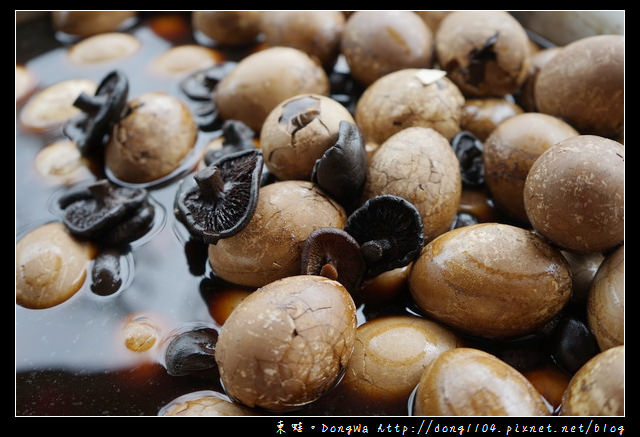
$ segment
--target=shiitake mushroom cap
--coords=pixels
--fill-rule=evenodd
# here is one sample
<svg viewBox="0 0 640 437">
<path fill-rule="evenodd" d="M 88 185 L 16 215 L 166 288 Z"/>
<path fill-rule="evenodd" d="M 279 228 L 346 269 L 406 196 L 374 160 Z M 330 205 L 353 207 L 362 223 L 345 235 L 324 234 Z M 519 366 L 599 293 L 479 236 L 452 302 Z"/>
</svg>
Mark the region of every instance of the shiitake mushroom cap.
<svg viewBox="0 0 640 437">
<path fill-rule="evenodd" d="M 187 189 L 177 196 L 175 206 L 175 215 L 187 228 L 191 233 L 201 238 L 205 243 L 214 244 L 220 239 L 234 235 L 245 227 L 253 215 L 257 202 L 263 165 L 262 152 L 255 149 L 235 153 L 224 156 L 216 162 L 197 172 L 194 176 L 197 185 Z"/>
<path fill-rule="evenodd" d="M 362 253 L 367 264 L 366 277 L 369 278 L 389 270 L 406 265 L 417 258 L 425 242 L 425 235 L 421 215 L 414 205 L 402 197 L 391 195 L 382 195 L 373 197 L 368 200 L 348 217 L 345 229 L 361 246 Z"/>
<path fill-rule="evenodd" d="M 124 111 L 127 104 L 128 92 L 128 80 L 123 72 L 115 70 L 105 76 L 96 90 L 94 96 L 90 96 L 83 92 L 78 96 L 73 105 L 84 112 L 75 117 L 65 124 L 63 131 L 65 135 L 75 143 L 83 155 L 89 155 L 105 144 L 105 136 L 110 134 L 111 127 L 118 122 Z"/>
<path fill-rule="evenodd" d="M 311 275 L 323 276 L 339 282 L 351 293 L 357 292 L 365 270 L 365 262 L 357 241 L 342 229 L 328 227 L 317 229 L 310 234 L 306 242 L 301 255 L 302 260 L 301 273 Z"/>
<path fill-rule="evenodd" d="M 367 168 L 367 156 L 362 135 L 356 125 L 345 120 L 339 122 L 338 139 L 334 145 L 325 151 L 321 158 L 317 160 L 312 170 L 311 180 L 316 183 L 327 193 L 344 206 L 348 205 L 360 195 L 366 178 Z"/>
</svg>

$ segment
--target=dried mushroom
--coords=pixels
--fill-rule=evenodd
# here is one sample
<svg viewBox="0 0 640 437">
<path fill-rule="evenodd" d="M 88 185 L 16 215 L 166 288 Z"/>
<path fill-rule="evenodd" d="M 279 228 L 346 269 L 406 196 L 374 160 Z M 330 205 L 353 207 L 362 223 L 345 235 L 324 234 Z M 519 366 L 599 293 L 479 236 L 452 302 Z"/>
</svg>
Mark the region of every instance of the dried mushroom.
<svg viewBox="0 0 640 437">
<path fill-rule="evenodd" d="M 133 188 L 121 187 L 111 184 L 106 178 L 92 183 L 84 188 L 79 188 L 68 193 L 60 198 L 58 203 L 64 214 L 64 223 L 71 233 L 77 237 L 90 239 L 107 245 L 114 246 L 129 243 L 141 237 L 151 226 L 155 213 L 154 207 L 149 203 L 147 191 L 141 188 Z"/>
<path fill-rule="evenodd" d="M 84 112 L 73 118 L 65 125 L 64 130 L 65 135 L 74 141 L 83 155 L 91 154 L 106 143 L 105 136 L 109 135 L 113 125 L 119 121 L 126 107 L 128 94 L 128 80 L 122 72 L 116 70 L 111 72 L 102 80 L 93 97 L 83 92 L 78 96 L 73 105 Z"/>
<path fill-rule="evenodd" d="M 311 175 L 311 180 L 316 183 L 326 192 L 341 204 L 347 205 L 360 195 L 366 178 L 367 166 L 367 156 L 362 135 L 355 124 L 342 120 L 339 124 L 338 139 L 335 145 L 326 150 L 320 159 L 316 160 Z"/>
<path fill-rule="evenodd" d="M 461 179 L 465 186 L 482 186 L 485 180 L 484 175 L 483 152 L 483 145 L 481 141 L 477 139 L 474 135 L 466 131 L 462 131 L 453 137 L 451 144 L 460 164 Z"/>
<path fill-rule="evenodd" d="M 218 149 L 210 149 L 205 153 L 204 160 L 206 165 L 210 165 L 224 156 L 233 153 L 255 148 L 253 140 L 255 133 L 251 128 L 241 121 L 237 120 L 226 120 L 222 126 L 222 147 Z"/>
<path fill-rule="evenodd" d="M 217 331 L 211 328 L 203 327 L 192 330 L 177 335 L 170 341 L 166 349 L 165 356 L 165 365 L 168 373 L 173 376 L 182 376 L 216 367 L 215 356 L 216 345 L 218 337 Z"/>
<path fill-rule="evenodd" d="M 175 214 L 191 233 L 201 237 L 204 242 L 214 244 L 220 239 L 234 235 L 245 227 L 251 218 L 255 210 L 261 178 L 263 160 L 261 150 L 249 150 L 229 155 L 224 157 L 215 163 L 195 173 L 194 179 L 197 185 L 182 192 L 177 198 Z"/>
<path fill-rule="evenodd" d="M 302 251 L 302 274 L 322 276 L 339 281 L 350 293 L 357 292 L 365 270 L 365 262 L 358 243 L 355 239 L 343 230 L 336 228 L 320 228 L 310 234 Z"/>
<path fill-rule="evenodd" d="M 367 265 L 366 277 L 372 277 L 389 270 L 406 265 L 418 257 L 425 241 L 422 219 L 417 209 L 409 202 L 403 198 L 391 195 L 381 195 L 372 198 L 348 217 L 345 229 L 361 246 L 361 250 Z"/>
</svg>

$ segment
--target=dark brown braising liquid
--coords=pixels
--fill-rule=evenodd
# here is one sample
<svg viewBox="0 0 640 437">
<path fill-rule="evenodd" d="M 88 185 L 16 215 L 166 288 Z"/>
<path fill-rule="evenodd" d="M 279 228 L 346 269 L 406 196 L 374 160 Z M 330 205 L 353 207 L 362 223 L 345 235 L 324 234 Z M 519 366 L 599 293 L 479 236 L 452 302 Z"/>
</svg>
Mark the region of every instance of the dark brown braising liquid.
<svg viewBox="0 0 640 437">
<path fill-rule="evenodd" d="M 186 231 L 173 215 L 173 204 L 181 179 L 176 179 L 150 189 L 150 195 L 164 210 L 164 221 L 155 235 L 143 244 L 133 248 L 127 257 L 133 275 L 127 288 L 110 296 L 99 296 L 91 291 L 89 281 L 72 298 L 53 308 L 33 311 L 16 305 L 16 415 L 156 415 L 161 408 L 178 396 L 201 390 L 223 391 L 215 371 L 203 371 L 196 375 L 175 377 L 166 372 L 163 361 L 166 339 L 173 333 L 200 326 L 219 328 L 211 314 L 211 305 L 217 293 L 226 288 L 222 282 L 210 279 L 210 266 L 190 265 L 189 260 L 195 259 L 204 265 L 207 254 L 190 242 Z M 125 59 L 87 66 L 72 64 L 67 58 L 68 47 L 56 41 L 48 17 L 17 26 L 17 63 L 24 65 L 38 77 L 40 90 L 58 82 L 74 78 L 88 78 L 98 83 L 112 69 L 121 69 L 129 79 L 129 98 L 148 92 L 163 91 L 174 95 L 193 105 L 179 89 L 179 77 L 165 77 L 150 70 L 152 60 L 175 45 L 194 43 L 187 13 L 159 17 L 153 14 L 142 14 L 136 26 L 127 30 L 141 41 L 140 51 Z M 61 130 L 45 134 L 30 133 L 16 121 L 16 240 L 26 232 L 57 217 L 51 207 L 51 200 L 65 188 L 38 174 L 34 166 L 34 157 L 43 147 L 63 137 Z M 125 347 L 123 329 L 125 323 L 135 316 L 143 316 L 155 323 L 160 331 L 159 343 L 147 352 L 135 353 Z M 391 303 L 359 306 L 358 323 L 387 314 L 412 314 L 410 301 L 407 292 Z M 293 414 L 339 414 L 339 406 L 328 407 L 330 392 L 324 400 Z M 219 136 L 221 131 L 201 132 L 196 147 L 201 149 L 211 140 Z M 237 61 L 257 47 L 249 47 L 233 53 L 225 53 L 227 59 Z M 166 31 L 166 39 L 154 32 L 154 24 Z M 105 177 L 97 170 L 95 178 Z M 18 116 L 23 104 L 15 109 Z"/>
</svg>

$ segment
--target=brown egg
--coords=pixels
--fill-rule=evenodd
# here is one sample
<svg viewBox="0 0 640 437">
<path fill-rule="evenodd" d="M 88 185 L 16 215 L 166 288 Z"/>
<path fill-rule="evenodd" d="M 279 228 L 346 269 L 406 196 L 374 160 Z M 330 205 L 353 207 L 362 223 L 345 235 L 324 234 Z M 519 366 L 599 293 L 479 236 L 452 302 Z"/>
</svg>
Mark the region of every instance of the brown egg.
<svg viewBox="0 0 640 437">
<path fill-rule="evenodd" d="M 272 110 L 284 100 L 297 95 L 306 93 L 313 94 L 327 95 L 329 91 L 329 82 L 327 76 L 322 67 L 305 53 L 297 49 L 286 47 L 271 47 L 250 55 L 240 61 L 237 65 L 223 80 L 219 82 L 214 93 L 214 98 L 222 118 L 240 120 L 257 132 L 261 130 L 263 122 Z"/>
<path fill-rule="evenodd" d="M 375 149 L 390 137 L 402 130 L 411 127 L 427 127 L 435 130 L 449 140 L 460 131 L 460 123 L 464 98 L 456 86 L 444 76 L 444 72 L 439 70 L 417 69 L 405 69 L 384 76 L 368 87 L 358 101 L 355 113 L 355 120 L 363 135 L 367 146 Z"/>
<path fill-rule="evenodd" d="M 106 32 L 112 32 L 121 28 L 126 25 L 129 20 L 133 20 L 137 13 L 136 11 L 53 11 L 51 13 L 52 23 L 55 30 L 78 36 L 89 36 Z"/>
<path fill-rule="evenodd" d="M 82 286 L 85 280 L 89 263 L 95 254 L 95 248 L 92 244 L 78 241 L 69 234 L 62 223 L 49 223 L 33 230 L 20 239 L 16 245 L 16 302 L 21 306 L 35 309 L 50 308 L 67 300 L 75 294 Z"/>
<path fill-rule="evenodd" d="M 227 397 L 219 393 L 211 391 L 200 391 L 181 396 L 173 400 L 159 411 L 158 416 L 257 416 L 262 414 L 259 411 L 250 409 L 236 403 L 229 401 Z"/>
<path fill-rule="evenodd" d="M 505 99 L 491 98 L 483 99 L 470 99 L 466 100 L 462 110 L 462 116 L 460 124 L 461 129 L 470 132 L 480 140 L 484 142 L 499 124 L 507 119 L 519 114 L 523 113 L 523 110 L 517 105 Z"/>
<path fill-rule="evenodd" d="M 49 180 L 66 184 L 72 184 L 84 178 L 89 178 L 91 174 L 89 167 L 89 162 L 81 155 L 79 150 L 74 142 L 69 140 L 58 140 L 42 148 L 37 154 L 34 161 L 35 167 L 38 173 L 48 178 Z"/>
<path fill-rule="evenodd" d="M 224 60 L 224 56 L 219 52 L 210 48 L 194 44 L 188 44 L 173 47 L 153 59 L 150 66 L 151 71 L 166 76 L 173 76 L 181 78 L 195 71 L 211 67 Z"/>
<path fill-rule="evenodd" d="M 355 79 L 366 85 L 370 84 L 381 77 L 395 71 L 410 68 L 429 68 L 432 62 L 433 44 L 433 37 L 431 32 L 418 15 L 410 11 L 357 11 L 348 18 L 342 37 L 341 50 L 349 66 L 351 74 Z"/>
<path fill-rule="evenodd" d="M 486 223 L 463 227 L 447 232 L 429 243 L 415 262 L 409 277 L 409 289 L 416 303 L 432 318 L 471 334 L 486 337 L 508 337 L 529 333 L 540 327 L 558 313 L 568 301 L 571 293 L 571 277 L 566 262 L 560 253 L 530 231 L 504 224 Z"/>
<path fill-rule="evenodd" d="M 77 43 L 70 48 L 68 52 L 69 59 L 76 64 L 89 65 L 102 63 L 119 60 L 127 57 L 138 51 L 141 45 L 140 41 L 134 36 L 127 33 L 106 33 L 87 38 Z"/>
<path fill-rule="evenodd" d="M 96 83 L 88 79 L 70 79 L 49 86 L 31 97 L 22 109 L 20 113 L 20 122 L 23 127 L 29 130 L 37 132 L 44 132 L 52 130 L 61 126 L 69 120 L 80 113 L 80 109 L 76 108 L 73 104 L 77 97 L 83 92 L 89 95 L 93 95 L 97 87 Z"/>
<path fill-rule="evenodd" d="M 301 253 L 308 236 L 316 229 L 323 227 L 332 227 L 343 228 L 346 221 L 346 215 L 342 207 L 327 197 L 314 183 L 302 181 L 281 181 L 262 187 L 259 192 L 258 201 L 254 214 L 247 226 L 238 233 L 209 246 L 209 260 L 216 274 L 227 281 L 240 285 L 252 287 L 259 287 L 281 278 L 299 273 L 301 266 Z"/>
<path fill-rule="evenodd" d="M 527 34 L 518 21 L 505 11 L 456 11 L 447 15 L 442 21 L 436 35 L 436 51 L 440 65 L 447 71 L 450 77 L 466 96 L 486 97 L 490 96 L 499 97 L 515 92 L 523 83 L 527 75 L 529 67 L 529 44 Z"/>
<path fill-rule="evenodd" d="M 581 135 L 572 137 L 554 145 L 546 151 L 535 161 L 526 178 L 524 189 L 524 205 L 530 222 L 536 231 L 562 248 L 581 253 L 605 251 L 621 243 L 624 239 L 624 146 L 612 140 L 596 136 Z"/>
<path fill-rule="evenodd" d="M 249 407 L 259 407 L 279 412 L 297 409 L 317 399 L 335 385 L 350 358 L 355 339 L 356 325 L 355 304 L 347 291 L 340 283 L 320 276 L 301 275 L 287 277 L 269 284 L 251 294 L 233 311 L 223 326 L 217 342 L 215 355 L 222 382 L 228 395 L 233 399 Z"/>
<path fill-rule="evenodd" d="M 183 160 L 194 147 L 198 134 L 198 130 L 190 110 L 184 102 L 177 98 L 162 92 L 154 92 L 141 95 L 129 102 L 130 112 L 114 126 L 110 141 L 105 149 L 105 162 L 108 169 L 118 178 L 126 182 L 141 183 L 154 181 L 168 175 L 179 167 Z"/>
<path fill-rule="evenodd" d="M 425 367 L 438 357 L 443 352 L 459 346 L 459 340 L 454 333 L 432 321 L 411 316 L 388 316 L 369 321 L 359 326 L 356 333 L 355 346 L 344 377 L 340 384 L 340 390 L 346 398 L 345 409 L 349 414 L 366 415 L 401 415 L 406 413 L 409 396 L 419 381 Z"/>
<path fill-rule="evenodd" d="M 624 255 L 624 246 L 622 246 L 607 257 L 600 267 L 592 283 L 587 302 L 587 311 L 589 327 L 596 338 L 601 351 L 624 344 L 625 316 L 625 292 Z"/>
<path fill-rule="evenodd" d="M 538 157 L 551 146 L 570 137 L 577 136 L 578 132 L 562 120 L 545 114 L 535 113 L 524 113 L 510 118 L 499 125 L 484 142 L 483 156 L 485 180 L 496 205 L 510 216 L 517 219 L 523 223 L 528 223 L 523 197 L 524 184 L 530 168 Z"/>
<path fill-rule="evenodd" d="M 556 54 L 560 52 L 561 47 L 550 47 L 531 54 L 530 59 L 531 63 L 527 77 L 520 90 L 515 95 L 517 103 L 527 112 L 537 112 L 537 107 L 535 101 L 535 97 L 534 93 L 536 80 L 539 73 L 543 66 L 551 60 Z"/>
<path fill-rule="evenodd" d="M 261 30 L 261 18 L 262 12 L 256 11 L 192 11 L 192 23 L 193 29 L 200 32 L 218 44 L 231 46 L 246 45 L 255 42 Z"/>
<path fill-rule="evenodd" d="M 316 59 L 327 68 L 331 68 L 335 62 L 340 52 L 340 43 L 346 19 L 340 11 L 318 10 L 313 11 L 307 10 L 301 11 L 266 11 L 262 13 L 261 24 L 265 43 L 270 46 L 283 46 L 296 48 L 303 51 Z"/>
<path fill-rule="evenodd" d="M 561 415 L 566 416 L 624 416 L 625 412 L 624 404 L 625 400 L 625 359 L 624 344 L 606 350 L 598 354 L 581 367 L 572 378 L 563 396 Z"/>
<path fill-rule="evenodd" d="M 323 154 L 329 148 L 336 144 L 340 122 L 344 120 L 351 123 L 355 123 L 349 111 L 339 103 L 331 98 L 315 94 L 301 94 L 284 101 L 271 111 L 264 123 L 260 135 L 260 143 L 263 151 L 265 166 L 280 180 L 296 179 L 301 180 L 309 180 L 315 163 Z"/>
<path fill-rule="evenodd" d="M 535 83 L 534 91 L 535 101 L 539 111 L 562 118 L 583 134 L 592 134 L 612 138 L 616 138 L 624 132 L 624 64 L 625 40 L 623 35 L 600 35 L 581 39 L 566 46 L 548 62 L 544 66 L 539 73 Z"/>
<path fill-rule="evenodd" d="M 461 181 L 458 161 L 448 141 L 433 129 L 421 127 L 413 127 L 402 130 L 385 141 L 373 156 L 370 162 L 363 194 L 364 199 L 385 194 L 395 195 L 404 198 L 413 204 L 421 214 L 426 236 L 430 240 L 447 231 L 457 212 L 461 190 Z"/>
<path fill-rule="evenodd" d="M 440 354 L 424 371 L 421 377 L 415 399 L 414 415 L 419 416 L 547 416 L 549 412 L 542 397 L 528 380 L 519 372 L 494 356 L 480 350 L 468 348 L 455 348 Z"/>
</svg>

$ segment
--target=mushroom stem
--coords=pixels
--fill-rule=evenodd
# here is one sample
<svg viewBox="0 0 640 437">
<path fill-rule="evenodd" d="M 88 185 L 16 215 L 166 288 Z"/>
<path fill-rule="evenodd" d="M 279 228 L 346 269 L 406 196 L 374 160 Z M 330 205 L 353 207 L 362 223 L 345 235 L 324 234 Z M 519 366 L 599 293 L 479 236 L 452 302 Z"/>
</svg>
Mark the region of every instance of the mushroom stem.
<svg viewBox="0 0 640 437">
<path fill-rule="evenodd" d="M 323 265 L 320 271 L 319 275 L 333 280 L 338 280 L 338 272 L 335 265 L 331 262 L 327 262 L 327 263 Z"/>
<path fill-rule="evenodd" d="M 80 109 L 84 112 L 91 115 L 95 114 L 105 105 L 106 101 L 106 96 L 103 95 L 99 96 L 91 96 L 83 92 L 76 98 L 76 99 L 72 105 Z"/>
<path fill-rule="evenodd" d="M 365 242 L 361 246 L 361 250 L 364 257 L 367 262 L 375 262 L 379 260 L 383 257 L 384 253 L 392 248 L 392 245 L 389 239 L 379 239 Z"/>
<path fill-rule="evenodd" d="M 208 166 L 195 174 L 194 177 L 204 198 L 212 200 L 218 200 L 224 198 L 224 181 L 221 170 L 216 166 Z"/>
</svg>

